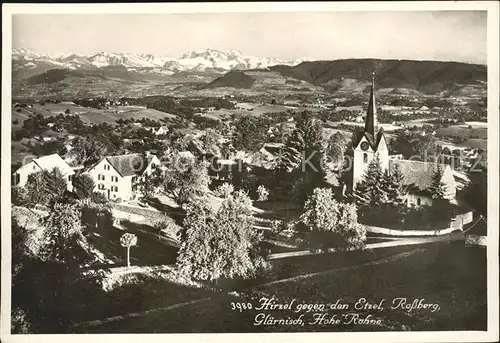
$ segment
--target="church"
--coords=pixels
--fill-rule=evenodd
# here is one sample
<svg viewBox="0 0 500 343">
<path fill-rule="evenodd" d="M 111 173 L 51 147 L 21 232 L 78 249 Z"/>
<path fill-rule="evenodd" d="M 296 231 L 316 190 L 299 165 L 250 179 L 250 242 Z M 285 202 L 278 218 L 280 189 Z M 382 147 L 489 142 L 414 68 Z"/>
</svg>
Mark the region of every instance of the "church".
<svg viewBox="0 0 500 343">
<path fill-rule="evenodd" d="M 377 112 L 375 98 L 375 84 L 373 76 L 365 124 L 363 133 L 359 137 L 355 145 L 353 161 L 353 190 L 357 183 L 361 181 L 370 161 L 378 155 L 382 170 L 388 169 L 392 171 L 398 166 L 404 177 L 404 186 L 407 191 L 405 201 L 408 206 L 413 206 L 432 205 L 432 198 L 429 189 L 432 183 L 432 178 L 438 165 L 437 163 L 402 159 L 400 155 L 390 155 L 388 141 L 383 129 L 378 129 Z M 439 164 L 443 172 L 442 180 L 445 190 L 445 197 L 451 202 L 455 202 L 456 192 L 456 184 L 451 167 L 449 165 Z"/>
</svg>

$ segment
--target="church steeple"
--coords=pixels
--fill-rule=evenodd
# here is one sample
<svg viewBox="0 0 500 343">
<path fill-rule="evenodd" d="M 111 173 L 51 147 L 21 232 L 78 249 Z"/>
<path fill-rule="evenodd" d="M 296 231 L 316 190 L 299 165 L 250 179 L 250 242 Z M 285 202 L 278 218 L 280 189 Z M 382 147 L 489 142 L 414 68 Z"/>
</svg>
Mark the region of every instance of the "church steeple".
<svg viewBox="0 0 500 343">
<path fill-rule="evenodd" d="M 378 130 L 378 123 L 377 118 L 375 98 L 374 89 L 374 83 L 375 73 L 372 73 L 372 83 L 369 101 L 366 118 L 365 121 L 365 132 L 368 133 L 372 134 L 374 136 L 377 134 Z"/>
</svg>

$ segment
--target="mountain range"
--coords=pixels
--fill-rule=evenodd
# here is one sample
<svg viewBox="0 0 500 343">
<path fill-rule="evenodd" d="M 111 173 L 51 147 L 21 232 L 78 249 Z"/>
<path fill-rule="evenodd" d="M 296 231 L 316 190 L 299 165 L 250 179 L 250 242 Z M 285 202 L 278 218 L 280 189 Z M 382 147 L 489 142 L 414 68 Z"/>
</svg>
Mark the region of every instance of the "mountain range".
<svg viewBox="0 0 500 343">
<path fill-rule="evenodd" d="M 212 49 L 191 51 L 177 58 L 172 58 L 147 54 L 101 53 L 92 55 L 74 54 L 51 55 L 18 49 L 12 52 L 13 94 L 20 96 L 46 96 L 58 94 L 104 94 L 133 96 L 155 93 L 176 92 L 181 94 L 217 92 L 223 88 L 229 91 L 266 93 L 273 92 L 289 93 L 298 92 L 339 91 L 348 93 L 364 91 L 371 82 L 372 72 L 376 71 L 376 83 L 378 88 L 392 89 L 396 92 L 416 92 L 432 95 L 467 95 L 486 96 L 487 66 L 453 62 L 431 61 L 364 59 L 342 59 L 322 61 L 309 61 L 305 60 L 285 61 L 279 59 L 244 56 L 236 51 L 221 51 Z"/>
<path fill-rule="evenodd" d="M 53 69 L 68 69 L 72 70 L 85 69 L 94 69 L 113 66 L 122 66 L 131 71 L 138 71 L 166 75 L 170 75 L 181 72 L 202 72 L 209 71 L 222 73 L 232 70 L 243 70 L 259 68 L 265 68 L 275 65 L 297 65 L 306 59 L 287 61 L 276 58 L 245 56 L 238 51 L 222 51 L 213 49 L 197 50 L 183 54 L 180 58 L 175 58 L 150 54 L 138 54 L 103 52 L 88 55 L 75 53 L 63 54 L 55 54 L 39 53 L 23 49 L 13 49 L 12 53 L 13 73 L 15 77 L 21 79 Z"/>
</svg>

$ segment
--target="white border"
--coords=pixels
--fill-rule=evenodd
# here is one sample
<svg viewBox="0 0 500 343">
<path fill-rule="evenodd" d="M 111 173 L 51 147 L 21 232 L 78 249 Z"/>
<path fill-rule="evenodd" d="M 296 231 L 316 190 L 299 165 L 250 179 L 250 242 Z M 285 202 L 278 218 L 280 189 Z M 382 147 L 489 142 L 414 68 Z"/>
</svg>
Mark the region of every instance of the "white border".
<svg viewBox="0 0 500 343">
<path fill-rule="evenodd" d="M 488 165 L 488 229 L 488 331 L 404 332 L 349 333 L 284 333 L 252 334 L 159 334 L 147 336 L 149 341 L 218 342 L 232 342 L 240 339 L 259 342 L 300 342 L 307 339 L 313 339 L 318 342 L 329 342 L 333 339 L 338 342 L 368 341 L 373 342 L 397 341 L 402 342 L 489 342 L 498 341 L 499 304 L 498 293 L 498 240 L 499 156 L 498 152 L 499 144 L 499 97 L 499 3 L 494 1 L 481 1 L 447 2 L 428 1 L 430 2 L 357 2 L 327 3 L 323 2 L 267 3 L 199 3 L 151 4 L 3 4 L 2 15 L 2 132 L 1 197 L 2 257 L 1 320 L 0 325 L 2 341 L 9 342 L 65 342 L 69 340 L 76 342 L 99 341 L 134 342 L 147 337 L 143 334 L 71 335 L 10 335 L 11 258 L 10 237 L 11 218 L 10 213 L 11 109 L 11 18 L 12 14 L 115 13 L 174 13 L 253 12 L 309 12 L 332 11 L 419 11 L 442 10 L 487 10 L 488 42 Z M 458 42 L 457 49 L 461 49 Z"/>
</svg>

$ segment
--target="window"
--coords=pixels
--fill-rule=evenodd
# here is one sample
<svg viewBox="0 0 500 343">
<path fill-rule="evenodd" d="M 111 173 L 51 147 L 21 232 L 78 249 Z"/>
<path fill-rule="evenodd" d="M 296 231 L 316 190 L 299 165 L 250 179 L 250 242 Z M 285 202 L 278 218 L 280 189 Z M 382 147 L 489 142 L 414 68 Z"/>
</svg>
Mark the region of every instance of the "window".
<svg viewBox="0 0 500 343">
<path fill-rule="evenodd" d="M 363 156 L 363 162 L 366 163 L 368 162 L 368 157 L 367 153 L 364 153 Z"/>
<path fill-rule="evenodd" d="M 116 186 L 111 186 L 111 191 L 118 192 L 118 187 Z"/>
<path fill-rule="evenodd" d="M 417 205 L 420 206 L 421 204 L 421 198 L 418 197 L 417 200 Z"/>
<path fill-rule="evenodd" d="M 98 184 L 98 189 L 103 190 L 105 188 L 103 184 Z"/>
<path fill-rule="evenodd" d="M 118 182 L 118 177 L 116 176 L 111 176 L 111 181 L 116 182 Z"/>
<path fill-rule="evenodd" d="M 104 166 L 104 170 L 110 170 L 110 166 L 106 164 Z"/>
</svg>

